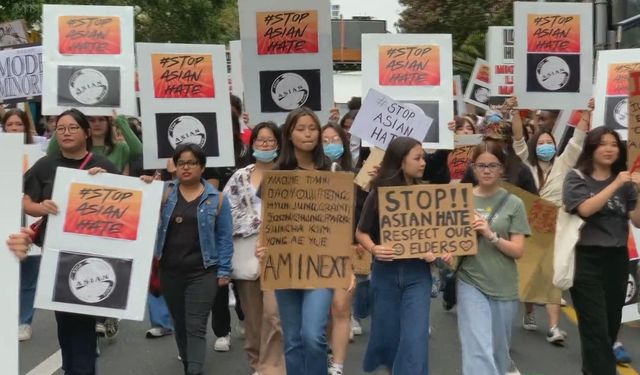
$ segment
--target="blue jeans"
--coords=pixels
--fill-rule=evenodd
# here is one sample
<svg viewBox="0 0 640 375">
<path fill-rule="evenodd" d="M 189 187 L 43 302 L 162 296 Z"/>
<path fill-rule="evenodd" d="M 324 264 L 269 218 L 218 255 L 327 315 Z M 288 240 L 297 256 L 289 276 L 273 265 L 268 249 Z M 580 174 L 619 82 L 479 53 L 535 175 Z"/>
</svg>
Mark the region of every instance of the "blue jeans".
<svg viewBox="0 0 640 375">
<path fill-rule="evenodd" d="M 357 281 L 354 293 L 352 304 L 352 315 L 357 319 L 364 319 L 370 316 L 370 306 L 371 302 L 370 293 L 370 280 L 365 276 L 356 276 Z"/>
<path fill-rule="evenodd" d="M 395 375 L 428 375 L 429 316 L 432 279 L 429 266 L 424 260 L 397 260 L 390 262 L 374 261 L 371 278 L 372 307 L 370 335 L 364 359 L 363 368 L 365 372 L 372 372 L 381 366 L 385 367 Z"/>
<path fill-rule="evenodd" d="M 28 256 L 24 261 L 20 263 L 20 309 L 19 324 L 23 325 L 24 324 L 31 325 L 34 314 L 34 302 L 41 258 L 41 256 Z"/>
<path fill-rule="evenodd" d="M 333 293 L 333 289 L 313 289 L 309 290 L 288 289 L 284 290 L 276 290 L 275 294 L 278 305 L 283 334 L 286 372 L 291 375 L 327 375 L 328 371 L 327 364 L 327 343 L 325 334 Z"/>
<path fill-rule="evenodd" d="M 173 324 L 165 301 L 162 295 L 157 297 L 148 292 L 147 304 L 149 315 L 149 319 L 152 327 L 158 327 L 163 328 L 167 330 L 173 331 Z"/>
<path fill-rule="evenodd" d="M 517 312 L 518 300 L 497 300 L 486 295 L 475 287 L 457 278 L 457 302 L 458 329 L 462 350 L 463 375 L 503 375 L 507 373 L 511 364 L 509 349 L 511 337 L 512 324 Z"/>
</svg>

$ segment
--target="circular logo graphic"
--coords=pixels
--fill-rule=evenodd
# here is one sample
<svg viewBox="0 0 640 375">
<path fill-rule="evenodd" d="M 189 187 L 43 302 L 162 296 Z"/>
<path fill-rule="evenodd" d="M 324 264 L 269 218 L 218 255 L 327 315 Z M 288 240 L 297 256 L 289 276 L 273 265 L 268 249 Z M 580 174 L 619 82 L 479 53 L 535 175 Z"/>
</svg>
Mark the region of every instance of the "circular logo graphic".
<svg viewBox="0 0 640 375">
<path fill-rule="evenodd" d="M 196 118 L 192 116 L 185 115 L 177 118 L 172 121 L 168 129 L 168 138 L 171 145 L 174 149 L 179 145 L 183 143 L 189 143 L 196 144 L 202 148 L 203 148 L 206 142 L 206 133 L 204 125 Z"/>
<path fill-rule="evenodd" d="M 274 81 L 271 87 L 271 93 L 273 101 L 281 108 L 287 110 L 294 110 L 304 105 L 309 96 L 309 86 L 305 79 L 301 76 L 295 73 L 284 73 L 277 77 Z"/>
<path fill-rule="evenodd" d="M 613 116 L 617 124 L 625 128 L 629 127 L 628 126 L 628 98 L 624 98 L 624 99 L 619 101 L 615 106 L 613 110 Z"/>
<path fill-rule="evenodd" d="M 94 105 L 100 103 L 105 97 L 108 94 L 109 88 L 108 80 L 103 73 L 95 69 L 88 68 L 84 68 L 74 72 L 69 79 L 69 89 L 72 96 L 75 100 L 82 104 L 89 105 Z"/>
<path fill-rule="evenodd" d="M 405 250 L 404 246 L 401 244 L 397 243 L 392 246 L 393 252 L 394 250 L 394 255 L 395 255 L 399 256 L 404 254 Z"/>
<path fill-rule="evenodd" d="M 539 62 L 536 68 L 536 75 L 538 83 L 545 89 L 551 91 L 556 91 L 565 87 L 569 80 L 570 76 L 570 69 L 566 61 L 556 56 L 549 56 Z"/>
<path fill-rule="evenodd" d="M 488 103 L 490 94 L 488 89 L 484 87 L 479 87 L 475 90 L 474 95 L 476 100 L 481 103 Z"/>
<path fill-rule="evenodd" d="M 108 298 L 115 289 L 116 283 L 116 277 L 113 267 L 105 261 L 99 258 L 87 258 L 74 265 L 69 275 L 69 283 L 70 289 L 74 296 L 85 303 L 98 303 Z"/>
<path fill-rule="evenodd" d="M 636 291 L 637 287 L 633 275 L 629 274 L 629 277 L 627 285 L 627 291 L 625 299 L 625 304 L 629 304 L 635 297 L 636 295 Z"/>
</svg>

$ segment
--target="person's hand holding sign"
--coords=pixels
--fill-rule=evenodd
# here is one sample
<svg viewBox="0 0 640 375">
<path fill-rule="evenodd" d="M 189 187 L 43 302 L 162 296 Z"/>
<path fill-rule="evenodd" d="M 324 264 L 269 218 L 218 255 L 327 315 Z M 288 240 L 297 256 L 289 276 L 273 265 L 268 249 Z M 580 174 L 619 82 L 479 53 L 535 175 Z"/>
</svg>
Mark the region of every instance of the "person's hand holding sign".
<svg viewBox="0 0 640 375">
<path fill-rule="evenodd" d="M 89 175 L 95 175 L 99 173 L 103 173 L 107 171 L 106 170 L 100 167 L 94 167 L 87 170 Z"/>
<path fill-rule="evenodd" d="M 58 207 L 56 203 L 51 200 L 43 200 L 43 201 L 39 203 L 39 208 L 40 206 L 42 212 L 39 216 L 45 216 L 50 214 L 55 215 L 59 214 L 58 213 Z M 31 215 L 34 216 L 36 215 Z"/>
<path fill-rule="evenodd" d="M 370 251 L 376 258 L 377 259 L 381 261 L 393 261 L 394 259 L 394 250 L 390 248 L 380 245 L 375 245 L 371 247 Z"/>
<path fill-rule="evenodd" d="M 473 230 L 474 230 L 487 239 L 492 239 L 494 234 L 493 233 L 488 223 L 484 217 L 476 212 L 475 220 L 472 226 Z"/>
<path fill-rule="evenodd" d="M 9 250 L 20 260 L 24 260 L 27 256 L 28 251 L 31 243 L 31 237 L 35 235 L 35 234 L 31 229 L 27 228 L 22 228 L 20 233 L 14 234 L 9 235 L 6 244 Z"/>
</svg>

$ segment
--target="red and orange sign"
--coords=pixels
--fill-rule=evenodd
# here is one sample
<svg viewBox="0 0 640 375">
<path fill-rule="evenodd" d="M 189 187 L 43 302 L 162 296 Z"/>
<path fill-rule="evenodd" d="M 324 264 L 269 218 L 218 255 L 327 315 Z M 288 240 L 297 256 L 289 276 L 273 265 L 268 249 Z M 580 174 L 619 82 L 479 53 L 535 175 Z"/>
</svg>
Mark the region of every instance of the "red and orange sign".
<svg viewBox="0 0 640 375">
<path fill-rule="evenodd" d="M 60 16 L 58 19 L 59 41 L 59 52 L 66 55 L 81 54 L 116 55 L 121 53 L 121 31 L 120 18 L 116 16 Z"/>
<path fill-rule="evenodd" d="M 256 12 L 257 50 L 258 55 L 286 54 L 317 53 L 319 49 L 318 40 L 318 16 L 316 10 L 301 10 L 297 11 L 280 11 Z"/>
<path fill-rule="evenodd" d="M 436 86 L 440 85 L 440 50 L 438 45 L 381 45 L 379 48 L 379 84 L 382 86 Z"/>
<path fill-rule="evenodd" d="M 448 166 L 450 174 L 450 178 L 453 180 L 460 180 L 463 178 L 466 171 L 469 165 L 472 155 L 475 146 L 465 146 L 461 147 L 458 147 L 451 151 L 448 156 Z"/>
<path fill-rule="evenodd" d="M 527 52 L 543 52 L 580 53 L 580 15 L 554 14 L 528 14 L 527 39 Z"/>
<path fill-rule="evenodd" d="M 487 83 L 488 85 L 490 82 L 490 65 L 480 64 L 476 76 L 476 80 Z"/>
<path fill-rule="evenodd" d="M 151 58 L 152 62 L 152 68 L 154 92 L 156 98 L 215 98 L 212 56 L 203 54 L 152 54 Z"/>
<path fill-rule="evenodd" d="M 142 191 L 79 183 L 72 183 L 69 189 L 69 196 L 63 230 L 68 233 L 74 233 L 94 236 L 128 240 L 136 240 L 140 215 Z"/>
<path fill-rule="evenodd" d="M 640 62 L 636 63 L 627 63 L 609 64 L 607 71 L 607 78 L 606 95 L 613 96 L 628 96 L 628 85 L 629 73 L 633 71 L 640 70 Z"/>
</svg>

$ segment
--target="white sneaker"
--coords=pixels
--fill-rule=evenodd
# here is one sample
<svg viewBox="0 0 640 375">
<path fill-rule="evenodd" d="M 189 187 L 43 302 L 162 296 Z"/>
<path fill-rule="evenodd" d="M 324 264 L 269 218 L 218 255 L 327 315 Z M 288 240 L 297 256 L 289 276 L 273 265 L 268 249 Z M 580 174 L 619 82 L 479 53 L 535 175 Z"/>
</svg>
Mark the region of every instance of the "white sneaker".
<svg viewBox="0 0 640 375">
<path fill-rule="evenodd" d="M 230 350 L 231 344 L 231 339 L 230 335 L 226 335 L 228 336 L 221 337 L 216 340 L 214 346 L 214 350 L 218 352 L 227 352 Z"/>
<path fill-rule="evenodd" d="M 343 375 L 343 369 L 337 368 L 338 367 L 331 365 L 328 370 L 328 375 Z"/>
<path fill-rule="evenodd" d="M 559 328 L 558 326 L 554 326 L 548 331 L 546 339 L 548 342 L 554 345 L 560 346 L 564 346 L 564 343 L 567 336 L 567 333 Z"/>
<path fill-rule="evenodd" d="M 103 336 L 104 336 L 106 332 L 106 328 L 104 323 L 96 323 L 95 329 L 97 334 Z"/>
<path fill-rule="evenodd" d="M 351 319 L 351 332 L 356 336 L 362 335 L 362 328 L 358 320 L 356 319 L 352 316 Z"/>
<path fill-rule="evenodd" d="M 533 313 L 529 314 L 524 313 L 526 314 L 523 317 L 523 328 L 528 331 L 536 331 L 538 328 L 535 318 L 535 317 Z"/>
<path fill-rule="evenodd" d="M 27 324 L 21 324 L 23 325 L 19 325 L 18 336 L 19 341 L 26 341 L 31 339 L 32 335 L 32 329 L 31 325 Z"/>
</svg>

